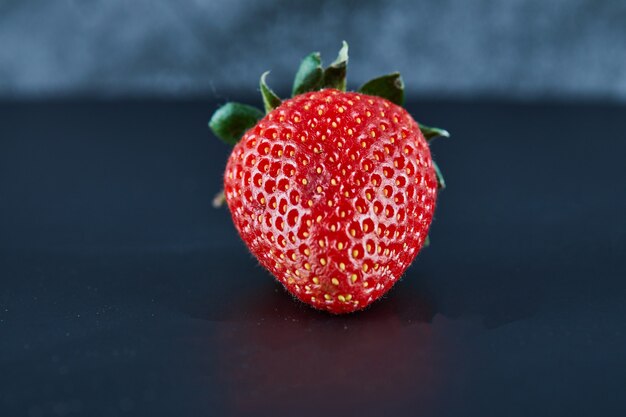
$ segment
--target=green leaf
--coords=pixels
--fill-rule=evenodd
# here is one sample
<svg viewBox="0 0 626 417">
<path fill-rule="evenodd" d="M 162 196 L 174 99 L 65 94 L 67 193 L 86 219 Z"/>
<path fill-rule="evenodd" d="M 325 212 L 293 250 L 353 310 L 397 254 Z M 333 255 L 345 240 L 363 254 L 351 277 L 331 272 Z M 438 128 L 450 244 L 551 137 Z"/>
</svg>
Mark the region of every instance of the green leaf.
<svg viewBox="0 0 626 417">
<path fill-rule="evenodd" d="M 439 189 L 444 189 L 446 188 L 446 184 L 443 176 L 438 166 L 435 162 L 436 161 L 432 161 L 433 167 L 434 168 L 437 180 L 437 184 Z"/>
<path fill-rule="evenodd" d="M 334 88 L 345 92 L 347 84 L 346 79 L 348 59 L 348 44 L 343 40 L 342 46 L 336 59 L 324 72 L 323 83 L 323 88 Z"/>
<path fill-rule="evenodd" d="M 391 74 L 385 75 L 371 80 L 360 87 L 359 92 L 365 94 L 384 98 L 400 106 L 404 105 L 404 84 L 400 73 L 396 72 Z"/>
<path fill-rule="evenodd" d="M 209 121 L 209 127 L 218 138 L 227 143 L 234 146 L 241 138 L 245 132 L 256 124 L 260 119 L 264 117 L 264 113 L 257 108 L 243 104 L 230 102 L 217 109 Z"/>
<path fill-rule="evenodd" d="M 422 248 L 425 248 L 430 246 L 430 244 L 431 244 L 429 235 L 427 235 L 423 243 Z"/>
<path fill-rule="evenodd" d="M 280 105 L 282 101 L 267 85 L 265 80 L 270 71 L 265 71 L 262 75 L 260 79 L 260 88 L 263 99 L 264 106 L 266 113 L 268 113 Z"/>
<path fill-rule="evenodd" d="M 447 130 L 435 127 L 430 127 L 419 123 L 419 127 L 423 134 L 425 138 L 428 142 L 438 137 L 444 137 L 448 138 L 451 136 Z"/>
<path fill-rule="evenodd" d="M 321 63 L 321 57 L 319 52 L 313 52 L 303 59 L 296 74 L 292 90 L 292 97 L 306 92 L 318 90 L 321 86 L 323 75 L 323 71 Z"/>
</svg>

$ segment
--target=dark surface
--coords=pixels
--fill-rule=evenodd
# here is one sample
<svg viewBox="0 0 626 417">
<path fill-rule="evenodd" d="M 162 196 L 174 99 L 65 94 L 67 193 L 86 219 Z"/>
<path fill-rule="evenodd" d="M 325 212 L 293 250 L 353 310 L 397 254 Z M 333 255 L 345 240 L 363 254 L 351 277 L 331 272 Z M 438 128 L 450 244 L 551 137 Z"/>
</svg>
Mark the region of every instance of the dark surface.
<svg viewBox="0 0 626 417">
<path fill-rule="evenodd" d="M 401 282 L 381 301 L 365 312 L 336 318 L 294 302 L 250 256 L 236 234 L 227 211 L 210 208 L 211 197 L 218 189 L 228 149 L 209 135 L 205 124 L 215 104 L 206 102 L 0 103 L 0 416 L 86 415 L 95 416 L 323 415 L 402 416 L 623 416 L 626 412 L 626 261 L 626 141 L 626 107 L 593 104 L 415 103 L 409 109 L 423 121 L 450 129 L 454 139 L 437 141 L 432 148 L 449 184 L 439 201 L 429 249 L 424 250 Z"/>
</svg>

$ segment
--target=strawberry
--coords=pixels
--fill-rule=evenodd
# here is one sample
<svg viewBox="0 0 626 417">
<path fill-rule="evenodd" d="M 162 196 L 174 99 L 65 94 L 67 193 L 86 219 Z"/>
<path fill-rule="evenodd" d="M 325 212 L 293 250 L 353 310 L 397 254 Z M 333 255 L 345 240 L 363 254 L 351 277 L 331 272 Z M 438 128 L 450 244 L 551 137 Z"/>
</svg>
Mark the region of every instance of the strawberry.
<svg viewBox="0 0 626 417">
<path fill-rule="evenodd" d="M 364 308 L 387 292 L 402 275 L 425 243 L 434 212 L 438 189 L 445 184 L 431 157 L 428 142 L 432 137 L 449 135 L 445 130 L 420 126 L 401 106 L 403 99 L 403 84 L 400 75 L 396 73 L 374 79 L 355 92 L 346 92 L 347 45 L 345 41 L 338 59 L 323 70 L 319 54 L 313 53 L 304 59 L 296 75 L 292 98 L 283 101 L 267 86 L 264 73 L 260 85 L 266 112 L 239 103 L 228 103 L 216 111 L 208 124 L 216 135 L 234 146 L 226 167 L 224 181 L 224 196 L 239 234 L 252 253 L 296 298 L 316 308 L 335 313 L 347 313 Z"/>
</svg>

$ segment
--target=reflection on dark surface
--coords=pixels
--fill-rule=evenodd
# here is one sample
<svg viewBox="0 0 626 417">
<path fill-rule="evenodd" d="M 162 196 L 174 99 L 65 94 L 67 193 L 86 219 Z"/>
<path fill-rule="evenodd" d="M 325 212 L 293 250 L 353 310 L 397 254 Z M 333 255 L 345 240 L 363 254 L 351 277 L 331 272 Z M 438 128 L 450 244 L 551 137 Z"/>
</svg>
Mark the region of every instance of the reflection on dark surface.
<svg viewBox="0 0 626 417">
<path fill-rule="evenodd" d="M 432 308 L 426 300 L 416 297 L 411 300 L 412 307 L 405 311 L 410 298 L 384 301 L 363 312 L 346 316 L 332 316 L 324 312 L 318 312 L 294 300 L 276 284 L 275 289 L 238 297 L 236 306 L 215 333 L 220 374 L 226 385 L 226 393 L 230 408 L 235 413 L 269 415 L 273 412 L 286 412 L 304 408 L 303 416 L 330 409 L 334 413 L 349 413 L 361 408 L 364 400 L 377 399 L 367 411 L 373 415 L 414 406 L 425 398 L 433 398 L 439 395 L 446 372 L 437 368 L 447 366 L 436 349 L 428 322 L 433 318 Z M 412 392 L 408 396 L 405 388 L 410 386 Z M 245 311 L 248 319 L 241 317 L 241 311 Z"/>
<path fill-rule="evenodd" d="M 337 412 L 349 412 L 360 406 L 364 398 L 376 398 L 382 413 L 384 405 L 392 403 L 402 408 L 415 401 L 414 395 L 407 397 L 405 391 L 398 387 L 409 386 L 428 397 L 433 396 L 441 382 L 442 373 L 436 373 L 437 360 L 432 355 L 433 344 L 428 326 L 420 323 L 404 323 L 392 314 L 366 320 L 341 320 L 330 322 L 285 316 L 283 320 L 261 318 L 256 322 L 248 322 L 236 327 L 227 325 L 219 326 L 216 337 L 221 345 L 218 349 L 221 376 L 228 385 L 227 396 L 235 410 L 246 412 L 257 411 L 268 414 L 273 411 L 295 409 L 304 405 L 331 409 Z"/>
</svg>

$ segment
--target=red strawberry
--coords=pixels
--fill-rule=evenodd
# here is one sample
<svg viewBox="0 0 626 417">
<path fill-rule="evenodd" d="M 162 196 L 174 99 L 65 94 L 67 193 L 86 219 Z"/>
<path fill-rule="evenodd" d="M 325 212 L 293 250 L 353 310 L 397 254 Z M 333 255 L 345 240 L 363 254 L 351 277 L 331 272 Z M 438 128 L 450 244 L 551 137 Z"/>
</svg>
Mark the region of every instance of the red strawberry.
<svg viewBox="0 0 626 417">
<path fill-rule="evenodd" d="M 381 77 L 366 84 L 357 92 L 344 92 L 347 60 L 347 46 L 345 42 L 338 58 L 328 69 L 322 70 L 318 54 L 311 54 L 303 61 L 294 85 L 294 97 L 283 102 L 265 85 L 265 73 L 260 82 L 267 114 L 248 106 L 230 103 L 217 110 L 209 124 L 218 136 L 235 145 L 226 167 L 224 183 L 224 195 L 237 230 L 252 253 L 294 296 L 316 308 L 336 313 L 346 313 L 361 309 L 380 297 L 396 282 L 413 260 L 425 242 L 435 207 L 438 188 L 443 182 L 430 154 L 427 139 L 448 133 L 435 128 L 420 127 L 402 107 L 403 87 L 399 73 Z"/>
</svg>

